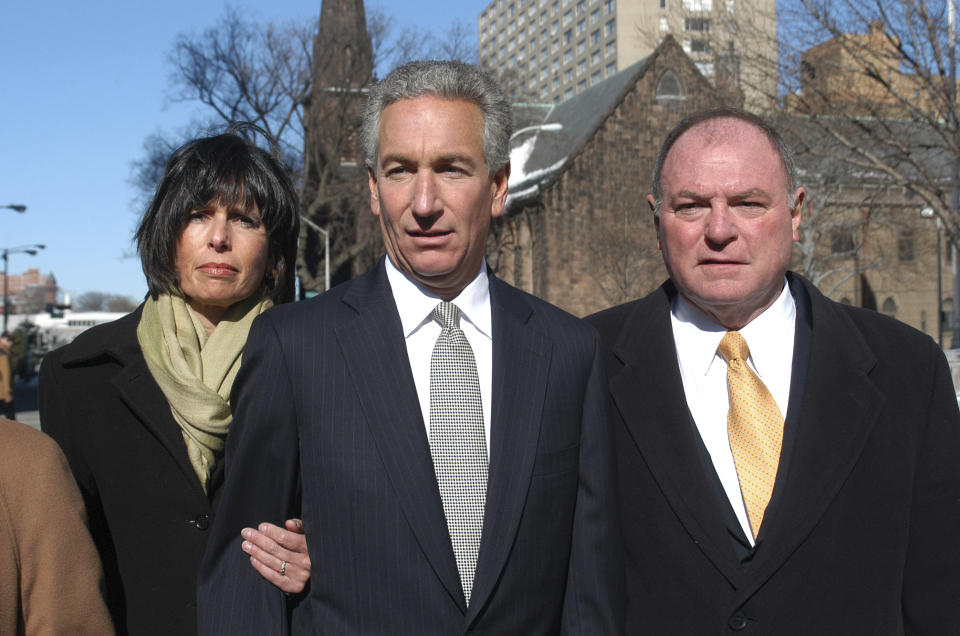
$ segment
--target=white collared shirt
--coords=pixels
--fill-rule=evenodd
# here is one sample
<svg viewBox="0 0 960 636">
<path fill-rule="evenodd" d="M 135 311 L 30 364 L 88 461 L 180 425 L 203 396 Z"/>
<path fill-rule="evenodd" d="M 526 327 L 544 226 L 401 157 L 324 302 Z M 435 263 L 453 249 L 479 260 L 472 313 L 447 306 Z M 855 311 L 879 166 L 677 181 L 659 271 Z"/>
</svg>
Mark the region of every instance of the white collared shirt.
<svg viewBox="0 0 960 636">
<path fill-rule="evenodd" d="M 727 366 L 717 349 L 727 329 L 711 320 L 678 294 L 674 299 L 671 308 L 671 322 L 686 401 L 727 496 L 750 543 L 754 543 L 727 434 L 728 392 L 726 377 Z M 787 411 L 790 390 L 796 314 L 796 304 L 785 281 L 783 290 L 774 303 L 739 331 L 746 341 L 750 351 L 748 363 L 767 387 L 784 417 Z"/>
<path fill-rule="evenodd" d="M 434 309 L 442 299 L 418 286 L 394 266 L 387 257 L 386 270 L 393 296 L 399 312 L 410 364 L 428 437 L 430 420 L 430 365 L 433 348 L 441 332 L 441 326 L 430 317 Z M 484 259 L 475 278 L 452 301 L 459 308 L 461 316 L 460 325 L 473 351 L 479 380 L 488 458 L 490 450 L 491 397 L 492 389 L 492 323 L 488 276 Z"/>
</svg>

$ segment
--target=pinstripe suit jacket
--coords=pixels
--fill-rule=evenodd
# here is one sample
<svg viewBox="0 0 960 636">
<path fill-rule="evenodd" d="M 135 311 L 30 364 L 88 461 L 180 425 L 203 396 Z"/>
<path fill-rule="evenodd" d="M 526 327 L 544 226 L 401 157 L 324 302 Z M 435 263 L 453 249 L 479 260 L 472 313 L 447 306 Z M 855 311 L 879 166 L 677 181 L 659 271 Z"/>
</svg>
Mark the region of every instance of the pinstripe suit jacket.
<svg viewBox="0 0 960 636">
<path fill-rule="evenodd" d="M 470 608 L 465 606 L 399 318 L 382 262 L 367 274 L 307 302 L 274 308 L 258 319 L 251 331 L 233 394 L 235 413 L 226 451 L 226 484 L 199 580 L 200 633 L 283 633 L 289 626 L 285 596 L 255 573 L 239 548 L 239 530 L 263 519 L 283 519 L 300 513 L 304 520 L 314 573 L 309 592 L 292 613 L 293 631 L 339 634 L 475 634 L 619 633 L 622 608 L 622 568 L 606 390 L 596 332 L 585 323 L 490 276 L 493 329 L 493 381 L 489 480 L 483 534 Z"/>
</svg>

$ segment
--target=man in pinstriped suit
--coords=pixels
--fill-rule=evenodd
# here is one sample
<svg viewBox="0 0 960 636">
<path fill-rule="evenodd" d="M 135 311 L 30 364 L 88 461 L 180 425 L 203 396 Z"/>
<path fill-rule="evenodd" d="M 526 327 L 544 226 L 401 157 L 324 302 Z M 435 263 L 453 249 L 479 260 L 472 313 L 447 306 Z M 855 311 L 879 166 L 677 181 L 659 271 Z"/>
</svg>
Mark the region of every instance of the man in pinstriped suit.
<svg viewBox="0 0 960 636">
<path fill-rule="evenodd" d="M 253 326 L 233 393 L 234 420 L 226 452 L 226 482 L 199 584 L 199 623 L 203 633 L 282 633 L 289 627 L 317 633 L 452 634 L 620 633 L 622 618 L 622 567 L 606 392 L 596 332 L 561 310 L 511 287 L 489 274 L 482 256 L 490 221 L 504 210 L 508 181 L 509 104 L 491 79 L 473 67 L 455 62 L 415 62 L 397 69 L 371 91 L 363 126 L 373 212 L 379 219 L 388 257 L 362 276 L 312 300 L 268 311 Z M 437 385 L 432 355 L 445 329 L 434 319 L 436 306 L 452 302 L 470 352 L 470 368 L 478 387 L 473 466 L 482 465 L 481 500 L 452 502 L 447 482 L 466 478 L 466 450 L 440 460 L 435 441 Z M 303 516 L 314 573 L 308 593 L 296 604 L 252 574 L 236 541 L 239 530 L 257 519 Z M 473 505 L 482 515 L 472 521 L 480 542 L 472 557 L 464 557 L 452 517 Z M 282 553 L 269 566 L 283 570 Z"/>
</svg>

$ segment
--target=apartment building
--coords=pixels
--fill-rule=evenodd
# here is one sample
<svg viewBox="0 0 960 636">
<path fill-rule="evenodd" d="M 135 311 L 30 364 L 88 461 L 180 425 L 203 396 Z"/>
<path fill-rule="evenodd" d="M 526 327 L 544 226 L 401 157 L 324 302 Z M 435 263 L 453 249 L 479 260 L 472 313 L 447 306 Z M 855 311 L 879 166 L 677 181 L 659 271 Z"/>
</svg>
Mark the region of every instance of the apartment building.
<svg viewBox="0 0 960 636">
<path fill-rule="evenodd" d="M 746 108 L 766 111 L 776 94 L 776 0 L 493 0 L 478 16 L 478 44 L 480 65 L 509 74 L 508 88 L 515 100 L 557 103 L 571 97 L 611 75 L 650 55 L 668 33 L 674 36 L 704 76 L 715 83 L 732 83 L 744 93 Z"/>
</svg>

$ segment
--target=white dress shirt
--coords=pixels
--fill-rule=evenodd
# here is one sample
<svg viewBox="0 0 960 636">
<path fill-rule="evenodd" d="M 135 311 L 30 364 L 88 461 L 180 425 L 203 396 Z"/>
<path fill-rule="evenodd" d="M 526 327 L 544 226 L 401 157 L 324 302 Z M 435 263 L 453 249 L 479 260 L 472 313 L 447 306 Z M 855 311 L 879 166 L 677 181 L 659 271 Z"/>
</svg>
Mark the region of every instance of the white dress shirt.
<svg viewBox="0 0 960 636">
<path fill-rule="evenodd" d="M 442 327 L 430 316 L 442 299 L 418 286 L 394 266 L 388 257 L 385 268 L 401 321 L 410 364 L 428 437 L 430 421 L 430 367 L 432 352 Z M 476 363 L 482 403 L 484 427 L 488 457 L 490 452 L 491 395 L 492 391 L 492 323 L 488 276 L 484 259 L 476 276 L 452 302 L 459 308 L 461 317 L 460 326 L 472 349 Z"/>
<path fill-rule="evenodd" d="M 727 329 L 711 320 L 678 294 L 671 306 L 671 322 L 686 402 L 726 493 L 748 540 L 754 543 L 727 434 L 727 417 L 729 402 L 726 376 L 727 366 L 717 349 Z M 790 389 L 796 313 L 795 302 L 785 281 L 783 290 L 774 303 L 739 331 L 746 341 L 750 351 L 748 363 L 767 387 L 784 417 L 787 411 Z"/>
</svg>

